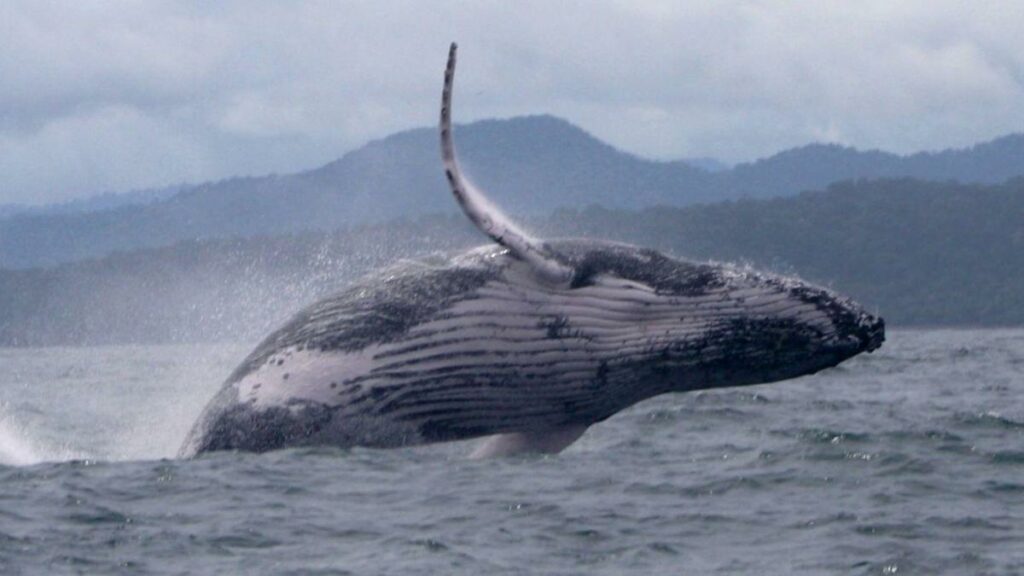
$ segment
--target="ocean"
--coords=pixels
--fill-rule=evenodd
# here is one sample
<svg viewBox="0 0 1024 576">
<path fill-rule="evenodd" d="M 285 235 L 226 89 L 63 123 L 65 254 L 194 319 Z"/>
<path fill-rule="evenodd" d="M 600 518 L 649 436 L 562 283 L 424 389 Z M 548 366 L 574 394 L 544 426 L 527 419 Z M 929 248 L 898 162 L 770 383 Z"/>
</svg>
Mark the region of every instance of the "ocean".
<svg viewBox="0 0 1024 576">
<path fill-rule="evenodd" d="M 892 330 L 883 348 L 818 374 L 782 383 L 663 396 L 640 404 L 594 427 L 562 454 L 473 461 L 466 458 L 473 442 L 393 450 L 293 449 L 264 454 L 219 453 L 188 461 L 174 455 L 199 411 L 249 349 L 249 345 L 191 345 L 0 349 L 0 573 L 11 574 L 1012 574 L 1024 574 L 1024 330 Z"/>
</svg>

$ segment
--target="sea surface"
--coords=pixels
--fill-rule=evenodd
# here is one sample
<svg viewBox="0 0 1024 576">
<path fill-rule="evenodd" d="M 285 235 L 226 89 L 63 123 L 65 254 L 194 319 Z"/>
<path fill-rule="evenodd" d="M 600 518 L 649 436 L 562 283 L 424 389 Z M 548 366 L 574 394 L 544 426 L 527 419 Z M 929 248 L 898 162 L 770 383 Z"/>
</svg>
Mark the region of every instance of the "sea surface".
<svg viewBox="0 0 1024 576">
<path fill-rule="evenodd" d="M 173 458 L 194 417 L 248 350 L 248 345 L 141 346 L 0 350 L 0 573 L 7 574 L 737 574 L 1024 574 L 1024 330 L 930 330 L 891 332 L 884 348 L 817 375 L 770 385 L 664 396 L 643 403 L 593 427 L 562 455 L 470 461 L 471 442 L 395 450 L 298 449 L 260 455 L 224 453 L 184 461 Z"/>
</svg>

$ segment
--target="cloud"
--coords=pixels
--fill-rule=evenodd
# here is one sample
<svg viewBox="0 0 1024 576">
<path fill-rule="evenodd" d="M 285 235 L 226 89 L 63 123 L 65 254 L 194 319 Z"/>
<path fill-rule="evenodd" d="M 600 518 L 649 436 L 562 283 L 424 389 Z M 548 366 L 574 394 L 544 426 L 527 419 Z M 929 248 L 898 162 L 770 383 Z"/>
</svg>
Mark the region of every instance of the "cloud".
<svg viewBox="0 0 1024 576">
<path fill-rule="evenodd" d="M 751 159 L 816 139 L 901 152 L 959 146 L 1024 128 L 1024 41 L 1015 25 L 1024 20 L 1024 7 L 1006 3 L 970 5 L 947 1 L 794 3 L 774 1 L 716 3 L 655 1 L 473 3 L 392 1 L 382 2 L 102 2 L 50 3 L 27 1 L 5 2 L 0 9 L 0 202 L 52 202 L 92 193 L 248 174 L 297 171 L 324 163 L 369 140 L 400 129 L 433 124 L 447 42 L 457 38 L 462 46 L 456 115 L 460 120 L 545 112 L 561 115 L 619 147 L 650 157 L 714 156 L 729 161 Z"/>
</svg>

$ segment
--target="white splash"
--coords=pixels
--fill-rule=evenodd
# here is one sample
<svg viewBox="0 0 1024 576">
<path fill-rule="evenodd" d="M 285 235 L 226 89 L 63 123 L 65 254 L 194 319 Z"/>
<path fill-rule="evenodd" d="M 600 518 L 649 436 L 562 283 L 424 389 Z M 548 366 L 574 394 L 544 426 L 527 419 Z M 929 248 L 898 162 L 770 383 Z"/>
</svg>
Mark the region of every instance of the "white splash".
<svg viewBox="0 0 1024 576">
<path fill-rule="evenodd" d="M 52 446 L 33 437 L 27 427 L 12 416 L 6 404 L 0 404 L 0 465 L 9 466 L 26 466 L 49 461 L 61 461 L 82 458 L 83 456 L 72 451 L 65 446 Z"/>
</svg>

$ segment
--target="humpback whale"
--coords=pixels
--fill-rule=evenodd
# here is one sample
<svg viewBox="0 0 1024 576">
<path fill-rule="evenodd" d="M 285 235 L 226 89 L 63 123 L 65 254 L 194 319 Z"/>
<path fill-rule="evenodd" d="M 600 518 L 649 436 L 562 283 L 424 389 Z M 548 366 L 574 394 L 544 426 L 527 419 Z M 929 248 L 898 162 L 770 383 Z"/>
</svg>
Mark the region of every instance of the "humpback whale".
<svg viewBox="0 0 1024 576">
<path fill-rule="evenodd" d="M 393 447 L 485 437 L 473 455 L 490 456 L 527 452 L 558 452 L 577 439 L 587 428 L 642 400 L 666 393 L 774 382 L 817 372 L 883 344 L 884 322 L 847 298 L 795 278 L 766 274 L 729 265 L 679 260 L 647 248 L 590 239 L 539 240 L 509 221 L 461 172 L 453 139 L 452 98 L 457 46 L 452 43 L 445 73 L 439 126 L 443 169 L 450 189 L 463 212 L 493 243 L 441 260 L 407 261 L 388 267 L 303 310 L 265 339 L 233 372 L 201 414 L 180 451 L 184 457 L 217 450 L 263 451 L 305 445 Z"/>
</svg>

